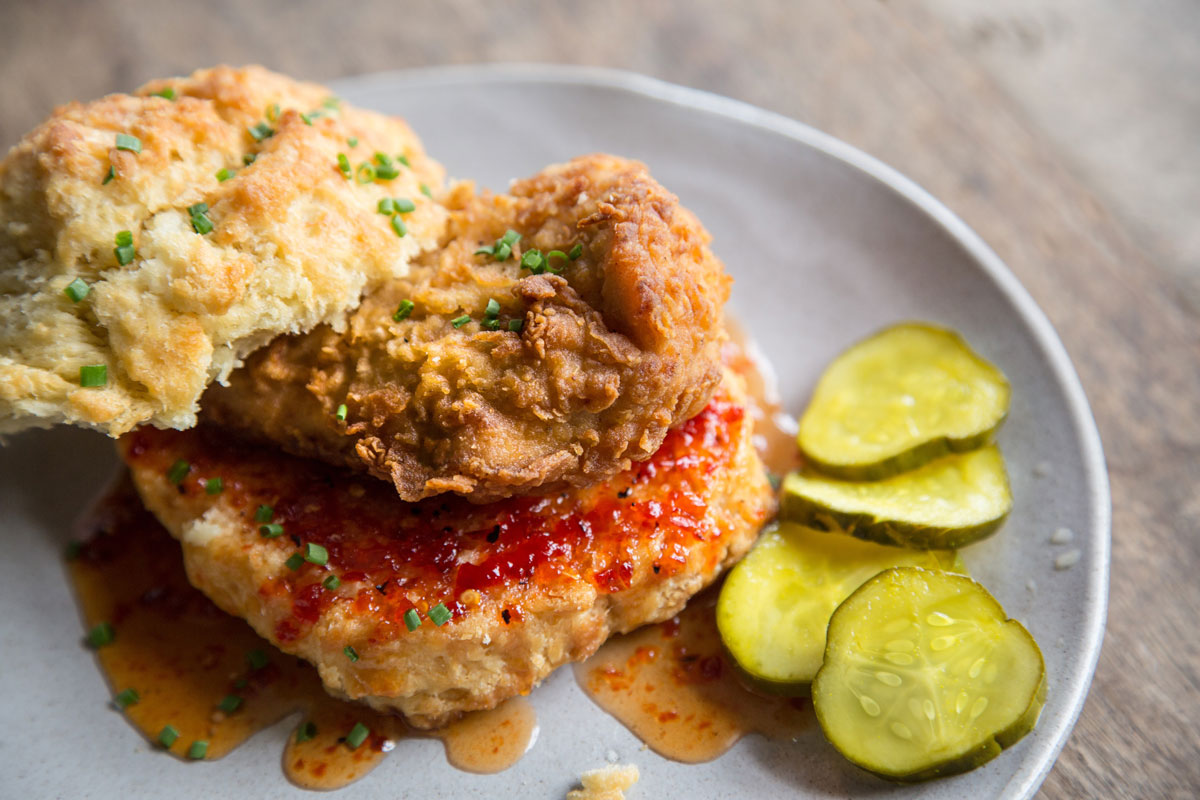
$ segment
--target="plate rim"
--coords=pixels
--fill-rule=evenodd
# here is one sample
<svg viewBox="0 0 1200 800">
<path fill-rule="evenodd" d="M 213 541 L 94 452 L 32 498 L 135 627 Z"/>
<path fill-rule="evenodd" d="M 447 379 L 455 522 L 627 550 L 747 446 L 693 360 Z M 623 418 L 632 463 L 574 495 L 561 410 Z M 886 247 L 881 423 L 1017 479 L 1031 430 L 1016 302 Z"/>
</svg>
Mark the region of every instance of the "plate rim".
<svg viewBox="0 0 1200 800">
<path fill-rule="evenodd" d="M 1085 588 L 1087 613 L 1079 668 L 1070 683 L 1064 713 L 1047 732 L 1051 743 L 1038 756 L 1023 762 L 1005 787 L 1005 797 L 1031 798 L 1054 766 L 1081 713 L 1096 670 L 1107 618 L 1111 549 L 1111 499 L 1107 469 L 1099 432 L 1085 393 L 1069 354 L 1049 319 L 1017 277 L 981 237 L 943 203 L 909 177 L 868 153 L 802 122 L 742 101 L 621 69 L 594 66 L 515 62 L 466 64 L 379 71 L 328 81 L 328 85 L 340 92 L 349 89 L 361 91 L 399 85 L 428 86 L 491 83 L 587 86 L 613 89 L 722 117 L 785 137 L 858 171 L 912 204 L 956 241 L 1011 303 L 1045 357 L 1061 389 L 1081 447 L 1085 484 L 1093 499 L 1088 526 L 1095 531 L 1088 546 L 1090 569 Z"/>
</svg>

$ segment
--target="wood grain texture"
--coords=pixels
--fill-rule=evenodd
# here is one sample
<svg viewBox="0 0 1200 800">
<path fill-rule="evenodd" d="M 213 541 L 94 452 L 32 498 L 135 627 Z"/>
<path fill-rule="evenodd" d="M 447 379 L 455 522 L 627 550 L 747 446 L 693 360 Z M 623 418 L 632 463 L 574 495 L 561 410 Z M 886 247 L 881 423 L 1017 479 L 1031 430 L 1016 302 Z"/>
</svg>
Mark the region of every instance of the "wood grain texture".
<svg viewBox="0 0 1200 800">
<path fill-rule="evenodd" d="M 1200 792 L 1200 637 L 1195 616 L 1200 600 L 1200 322 L 1181 302 L 1180 287 L 1121 229 L 1055 150 L 923 6 L 910 3 L 773 2 L 768 0 L 719 1 L 652 3 L 641 0 L 493 3 L 481 0 L 358 3 L 352 16 L 343 5 L 287 2 L 180 4 L 47 0 L 39 3 L 4 3 L 0 31 L 0 140 L 9 145 L 58 103 L 136 86 L 144 80 L 218 62 L 259 62 L 304 78 L 327 79 L 383 69 L 451 63 L 512 60 L 594 64 L 630 69 L 756 103 L 812 124 L 881 158 L 918 181 L 965 219 L 1006 261 L 1053 320 L 1078 368 L 1101 429 L 1112 481 L 1114 512 L 1112 587 L 1107 635 L 1095 683 L 1077 728 L 1040 794 L 1043 798 L 1196 797 Z"/>
</svg>

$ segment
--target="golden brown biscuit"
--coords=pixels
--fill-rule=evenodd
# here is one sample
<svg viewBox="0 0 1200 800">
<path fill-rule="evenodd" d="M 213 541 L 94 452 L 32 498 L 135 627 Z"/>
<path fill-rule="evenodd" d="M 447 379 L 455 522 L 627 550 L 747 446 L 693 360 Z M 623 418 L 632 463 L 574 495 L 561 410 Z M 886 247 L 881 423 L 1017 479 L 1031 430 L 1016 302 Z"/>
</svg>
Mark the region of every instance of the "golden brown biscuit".
<svg viewBox="0 0 1200 800">
<path fill-rule="evenodd" d="M 391 282 L 365 298 L 343 334 L 324 326 L 304 336 L 279 338 L 231 375 L 229 387 L 214 387 L 203 400 L 204 412 L 216 422 L 276 443 L 293 452 L 351 466 L 392 482 L 403 499 L 412 501 L 450 491 L 479 502 L 603 480 L 654 453 L 669 429 L 699 412 L 719 381 L 723 309 L 730 281 L 708 246 L 708 232 L 640 163 L 605 155 L 580 157 L 515 183 L 507 194 L 477 194 L 462 184 L 445 199 L 452 212 L 445 242 L 416 261 L 409 278 Z M 504 259 L 476 251 L 493 247 L 510 229 L 521 236 Z"/>
<path fill-rule="evenodd" d="M 433 498 L 414 505 L 401 501 L 387 484 L 266 448 L 241 444 L 207 424 L 184 432 L 139 429 L 119 441 L 142 500 L 181 543 L 189 580 L 224 609 L 243 618 L 278 647 L 315 663 L 329 692 L 400 712 L 420 728 L 437 725 L 464 711 L 490 708 L 509 697 L 527 692 L 559 665 L 588 656 L 610 635 L 673 616 L 696 593 L 747 550 L 776 503 L 752 441 L 753 421 L 741 379 L 731 374 L 700 413 L 670 433 L 652 458 L 602 483 L 553 495 L 514 498 L 479 506 L 458 498 Z M 217 496 L 206 493 L 207 480 L 220 477 L 224 488 Z M 265 504 L 273 530 L 260 531 L 259 508 Z M 449 620 L 435 625 L 439 604 L 449 612 Z M 409 631 L 410 613 L 422 622 Z"/>
<path fill-rule="evenodd" d="M 444 176 L 403 120 L 350 108 L 319 85 L 300 83 L 260 68 L 219 67 L 179 79 L 154 81 L 131 95 L 115 94 L 90 103 L 65 105 L 21 141 L 0 164 L 0 433 L 67 421 L 118 434 L 144 422 L 173 427 L 194 425 L 197 400 L 210 381 L 223 379 L 245 354 L 281 333 L 302 332 L 323 321 L 339 328 L 364 291 L 406 274 L 409 260 L 435 242 L 444 225 L 444 210 L 421 192 L 422 183 L 437 191 Z M 380 198 L 400 196 L 413 201 L 416 210 L 400 215 L 408 234 L 400 238 L 387 215 L 377 211 Z M 107 375 L 103 387 L 81 388 L 81 366 L 104 365 Z M 88 294 L 76 302 L 63 291 L 75 280 Z M 119 254 L 121 231 L 130 231 L 131 243 Z M 347 157 L 350 175 L 339 169 L 339 153 Z M 381 153 L 374 179 L 367 167 Z M 200 214 L 188 211 L 202 202 L 208 209 Z"/>
</svg>

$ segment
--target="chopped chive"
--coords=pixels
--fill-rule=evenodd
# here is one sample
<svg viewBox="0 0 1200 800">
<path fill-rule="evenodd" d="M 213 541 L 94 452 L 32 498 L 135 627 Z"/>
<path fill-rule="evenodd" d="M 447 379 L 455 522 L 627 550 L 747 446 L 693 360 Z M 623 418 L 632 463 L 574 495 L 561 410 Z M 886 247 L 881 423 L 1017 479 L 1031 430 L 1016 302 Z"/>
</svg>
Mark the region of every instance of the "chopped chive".
<svg viewBox="0 0 1200 800">
<path fill-rule="evenodd" d="M 254 518 L 256 522 L 267 523 L 272 520 L 274 512 L 272 507 L 268 505 L 262 504 L 256 510 Z"/>
<path fill-rule="evenodd" d="M 392 316 L 393 320 L 398 322 L 403 320 L 410 316 L 415 306 L 415 304 L 410 300 L 406 299 L 401 301 L 397 309 Z"/>
<path fill-rule="evenodd" d="M 352 662 L 356 662 L 359 660 L 359 656 L 355 649 L 352 646 L 348 645 L 344 647 L 343 651 L 347 658 Z"/>
<path fill-rule="evenodd" d="M 450 620 L 452 615 L 443 603 L 440 603 L 429 609 L 428 616 L 435 625 L 440 627 Z"/>
<path fill-rule="evenodd" d="M 110 182 L 115 179 L 115 170 L 114 166 L 110 165 L 106 174 L 102 181 L 102 185 L 106 185 Z"/>
<path fill-rule="evenodd" d="M 191 465 L 185 460 L 180 459 L 174 462 L 167 472 L 168 481 L 174 484 L 180 484 L 187 476 L 191 469 Z"/>
<path fill-rule="evenodd" d="M 87 642 L 89 646 L 95 649 L 111 644 L 115 638 L 115 630 L 109 622 L 105 621 L 97 624 L 90 629 L 87 635 Z"/>
<path fill-rule="evenodd" d="M 82 550 L 82 543 L 77 541 L 70 541 L 64 549 L 64 559 L 68 561 L 73 561 L 78 558 Z"/>
<path fill-rule="evenodd" d="M 85 365 L 80 367 L 80 387 L 101 387 L 106 385 L 107 381 L 107 366 L 102 364 L 100 365 Z"/>
<path fill-rule="evenodd" d="M 261 141 L 268 138 L 274 134 L 274 130 L 266 122 L 261 122 L 253 126 L 248 127 L 249 134 L 257 141 Z"/>
<path fill-rule="evenodd" d="M 123 266 L 132 262 L 136 255 L 133 245 L 133 239 L 131 231 L 124 230 L 117 233 L 115 237 L 116 248 L 114 250 L 114 254 L 119 264 Z"/>
<path fill-rule="evenodd" d="M 217 495 L 222 493 L 223 489 L 223 480 L 221 477 L 209 478 L 205 483 L 205 492 L 209 495 Z"/>
<path fill-rule="evenodd" d="M 382 180 L 392 180 L 399 176 L 399 169 L 393 164 L 385 164 L 375 167 L 375 173 L 378 178 Z"/>
<path fill-rule="evenodd" d="M 296 729 L 295 743 L 301 743 L 314 739 L 317 733 L 317 727 L 313 721 L 306 721 Z"/>
<path fill-rule="evenodd" d="M 368 184 L 374 181 L 376 176 L 375 168 L 368 162 L 363 162 L 358 165 L 355 174 L 355 178 L 358 183 L 362 185 Z"/>
<path fill-rule="evenodd" d="M 497 300 L 493 298 L 489 300 L 485 310 L 485 317 L 490 318 L 497 317 L 500 311 L 500 306 Z"/>
<path fill-rule="evenodd" d="M 260 670 L 268 665 L 269 659 L 266 653 L 260 649 L 255 649 L 248 652 L 246 657 L 249 664 L 253 670 Z"/>
<path fill-rule="evenodd" d="M 500 326 L 500 321 L 495 318 L 486 318 L 481 322 L 481 326 L 484 330 L 495 331 L 499 330 Z"/>
<path fill-rule="evenodd" d="M 451 319 L 451 323 L 454 328 L 458 329 L 466 325 L 472 318 L 468 315 L 463 315 L 452 320 Z"/>
<path fill-rule="evenodd" d="M 556 273 L 561 272 L 569 258 L 567 254 L 560 250 L 552 250 L 546 254 L 546 265 L 548 270 Z M 556 258 L 564 262 L 557 267 L 552 264 L 551 260 Z"/>
<path fill-rule="evenodd" d="M 269 539 L 273 538 L 277 538 L 283 535 L 284 529 L 283 524 L 273 523 L 270 523 L 260 526 L 259 530 L 261 537 Z"/>
<path fill-rule="evenodd" d="M 207 215 L 209 208 L 207 203 L 201 202 L 187 208 L 191 223 L 194 229 L 198 234 L 203 235 L 211 232 L 214 227 L 212 221 Z"/>
<path fill-rule="evenodd" d="M 429 186 L 426 183 L 422 182 L 419 185 L 420 191 L 428 197 L 433 198 L 433 193 Z"/>
<path fill-rule="evenodd" d="M 136 153 L 140 153 L 142 149 L 142 143 L 138 137 L 132 135 L 121 133 L 116 134 L 116 149 L 123 150 Z"/>
<path fill-rule="evenodd" d="M 357 749 L 367 738 L 370 734 L 370 729 L 361 722 L 357 722 L 346 737 L 346 744 L 351 749 Z"/>
<path fill-rule="evenodd" d="M 77 277 L 69 284 L 65 287 L 64 292 L 73 302 L 77 303 L 84 299 L 90 292 L 90 286 L 83 280 Z"/>
<path fill-rule="evenodd" d="M 322 106 L 327 109 L 334 111 L 339 110 L 340 103 L 342 102 L 340 97 L 335 96 L 331 96 L 322 101 Z"/>
<path fill-rule="evenodd" d="M 385 153 L 378 151 L 374 155 L 374 159 L 379 165 L 384 166 L 392 164 L 392 159 Z"/>
<path fill-rule="evenodd" d="M 206 758 L 208 747 L 208 742 L 204 740 L 195 740 L 190 746 L 187 755 L 188 758 L 194 760 L 202 760 Z"/>
<path fill-rule="evenodd" d="M 347 143 L 350 148 L 355 148 L 359 145 L 359 141 L 357 137 L 351 137 L 347 139 Z"/>
<path fill-rule="evenodd" d="M 264 114 L 268 121 L 276 121 L 280 114 L 280 107 L 278 103 L 273 103 L 266 107 Z"/>
<path fill-rule="evenodd" d="M 411 168 L 411 164 L 408 158 L 405 154 L 399 154 L 396 158 L 397 161 L 407 167 Z"/>
<path fill-rule="evenodd" d="M 406 626 L 410 632 L 416 630 L 421 624 L 421 620 L 419 614 L 415 608 L 411 608 L 405 613 L 403 618 Z"/>
<path fill-rule="evenodd" d="M 482 247 L 473 252 L 474 255 L 495 255 L 495 246 L 493 245 L 491 246 Z"/>
<path fill-rule="evenodd" d="M 255 162 L 257 155 L 253 153 L 246 153 L 243 157 L 243 161 L 244 165 L 248 166 Z"/>
<path fill-rule="evenodd" d="M 239 709 L 243 702 L 243 698 L 234 694 L 227 695 L 218 703 L 217 708 L 221 711 L 229 715 Z"/>
<path fill-rule="evenodd" d="M 390 223 L 393 229 L 399 237 L 404 237 L 407 232 L 407 227 L 403 220 L 398 215 L 391 218 Z"/>
<path fill-rule="evenodd" d="M 389 197 L 379 199 L 377 209 L 380 214 L 385 214 L 390 215 L 396 213 L 395 200 Z"/>
<path fill-rule="evenodd" d="M 158 736 L 158 741 L 163 747 L 170 748 L 176 742 L 180 735 L 178 730 L 174 726 L 167 724 L 160 732 Z"/>
<path fill-rule="evenodd" d="M 407 198 L 394 198 L 393 202 L 395 210 L 400 213 L 410 213 L 414 211 L 416 207 L 414 202 Z"/>
<path fill-rule="evenodd" d="M 508 330 L 511 332 L 519 332 L 523 329 L 524 321 L 523 319 L 511 319 L 508 324 Z"/>
<path fill-rule="evenodd" d="M 337 160 L 339 169 L 345 177 L 349 178 L 351 171 L 350 163 L 348 157 L 343 153 L 338 153 Z"/>
<path fill-rule="evenodd" d="M 336 411 L 336 418 L 340 421 L 345 421 L 347 416 L 348 409 L 345 403 L 339 405 Z"/>
<path fill-rule="evenodd" d="M 340 578 L 336 575 L 330 575 L 322 581 L 322 585 L 327 589 L 331 591 L 337 590 L 341 584 Z"/>
<path fill-rule="evenodd" d="M 568 258 L 573 261 L 578 259 L 582 254 L 583 248 L 581 243 L 576 243 L 569 252 Z"/>
<path fill-rule="evenodd" d="M 304 560 L 319 566 L 324 565 L 328 562 L 328 553 L 326 548 L 320 545 L 310 542 L 305 545 L 303 557 Z"/>
<path fill-rule="evenodd" d="M 216 172 L 216 177 L 219 182 L 223 182 L 233 177 L 237 173 L 227 168 L 222 168 Z"/>
<path fill-rule="evenodd" d="M 498 261 L 505 261 L 510 257 L 512 250 L 511 244 L 501 243 L 494 247 L 494 258 Z"/>
<path fill-rule="evenodd" d="M 295 553 L 285 561 L 285 566 L 292 571 L 297 571 L 302 566 L 306 559 L 300 553 Z"/>
<path fill-rule="evenodd" d="M 541 251 L 535 248 L 531 248 L 522 255 L 520 265 L 522 269 L 528 269 L 534 274 L 540 274 L 546 270 L 546 260 Z"/>
<path fill-rule="evenodd" d="M 151 96 L 156 96 L 172 101 L 176 99 L 176 93 L 174 89 L 168 86 L 161 90 L 151 93 Z"/>
<path fill-rule="evenodd" d="M 140 695 L 134 688 L 127 688 L 116 695 L 114 702 L 119 708 L 124 709 L 130 706 L 135 705 L 140 701 Z"/>
<path fill-rule="evenodd" d="M 310 126 L 313 124 L 312 119 L 320 116 L 319 112 L 307 113 L 302 112 L 300 115 L 301 118 L 304 123 Z"/>
</svg>

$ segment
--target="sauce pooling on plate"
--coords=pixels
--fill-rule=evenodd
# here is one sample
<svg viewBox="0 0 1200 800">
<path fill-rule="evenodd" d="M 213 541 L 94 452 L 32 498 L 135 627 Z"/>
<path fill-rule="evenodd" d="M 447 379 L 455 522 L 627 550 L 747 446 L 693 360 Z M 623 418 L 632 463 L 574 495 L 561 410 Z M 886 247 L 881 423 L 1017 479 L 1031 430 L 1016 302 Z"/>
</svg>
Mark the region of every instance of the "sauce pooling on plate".
<svg viewBox="0 0 1200 800">
<path fill-rule="evenodd" d="M 182 758 L 220 759 L 251 736 L 300 710 L 303 716 L 288 738 L 283 764 L 287 777 L 299 786 L 316 789 L 338 789 L 366 775 L 402 738 L 441 738 L 450 764 L 470 772 L 498 772 L 512 765 L 528 750 L 536 734 L 536 714 L 524 698 L 515 698 L 490 711 L 471 714 L 439 731 L 413 731 L 398 718 L 328 696 L 312 666 L 295 657 L 283 654 L 261 639 L 246 623 L 223 612 L 187 582 L 179 546 L 143 506 L 128 481 L 123 479 L 84 520 L 83 542 L 69 567 L 100 664 L 127 719 L 152 743 Z"/>
<path fill-rule="evenodd" d="M 790 740 L 811 726 L 813 718 L 805 698 L 764 697 L 743 689 L 723 654 L 714 614 L 717 592 L 709 591 L 691 601 L 681 614 L 667 621 L 610 640 L 589 659 L 574 666 L 577 682 L 588 696 L 661 756 L 685 763 L 698 763 L 717 759 L 745 735 L 753 733 Z"/>
</svg>

